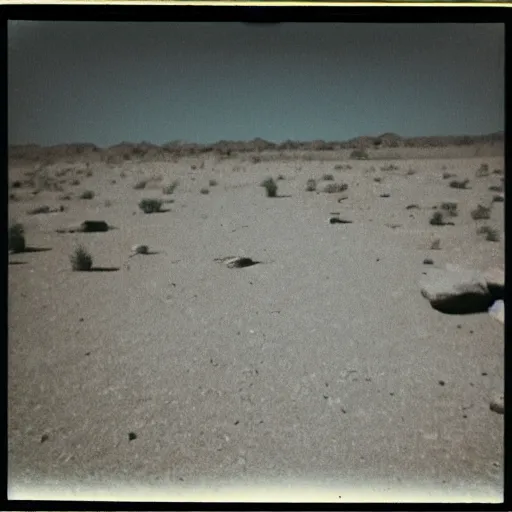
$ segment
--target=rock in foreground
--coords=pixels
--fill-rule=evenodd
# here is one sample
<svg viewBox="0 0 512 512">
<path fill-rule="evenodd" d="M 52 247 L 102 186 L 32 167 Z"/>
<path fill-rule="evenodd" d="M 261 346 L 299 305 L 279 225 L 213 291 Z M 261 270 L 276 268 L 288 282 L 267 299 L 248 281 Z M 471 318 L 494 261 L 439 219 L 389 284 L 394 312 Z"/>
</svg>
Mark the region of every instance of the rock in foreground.
<svg viewBox="0 0 512 512">
<path fill-rule="evenodd" d="M 467 314 L 487 311 L 494 301 L 489 291 L 485 277 L 477 271 L 465 269 L 452 265 L 447 265 L 447 269 L 432 269 L 420 282 L 421 292 L 423 296 L 429 300 L 433 308 L 441 312 L 449 314 Z"/>
</svg>

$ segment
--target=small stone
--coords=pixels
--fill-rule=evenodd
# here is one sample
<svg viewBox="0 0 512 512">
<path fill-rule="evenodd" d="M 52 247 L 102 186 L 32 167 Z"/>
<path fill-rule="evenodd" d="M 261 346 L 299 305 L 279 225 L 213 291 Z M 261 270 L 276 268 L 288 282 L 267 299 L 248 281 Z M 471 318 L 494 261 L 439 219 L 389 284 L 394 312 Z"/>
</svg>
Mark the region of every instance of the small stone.
<svg viewBox="0 0 512 512">
<path fill-rule="evenodd" d="M 434 263 L 432 259 L 428 258 L 427 258 L 423 260 L 423 264 L 428 265 L 432 265 Z"/>
<path fill-rule="evenodd" d="M 49 439 L 49 436 L 47 434 L 43 434 L 41 438 L 41 441 L 39 442 L 43 443 Z"/>
<path fill-rule="evenodd" d="M 489 374 L 486 372 L 482 372 L 481 374 L 482 376 L 486 376 Z"/>
<path fill-rule="evenodd" d="M 490 403 L 490 410 L 499 414 L 504 414 L 504 396 L 505 395 L 501 394 L 492 398 L 491 402 Z"/>
<path fill-rule="evenodd" d="M 130 432 L 128 435 L 129 441 L 131 441 L 137 439 L 137 435 L 134 432 Z"/>
<path fill-rule="evenodd" d="M 438 381 L 439 385 L 443 386 L 445 385 L 445 381 L 441 380 Z"/>
<path fill-rule="evenodd" d="M 133 254 L 148 254 L 149 250 L 149 247 L 146 245 L 141 244 L 137 244 L 137 245 L 132 246 L 132 250 Z"/>
</svg>

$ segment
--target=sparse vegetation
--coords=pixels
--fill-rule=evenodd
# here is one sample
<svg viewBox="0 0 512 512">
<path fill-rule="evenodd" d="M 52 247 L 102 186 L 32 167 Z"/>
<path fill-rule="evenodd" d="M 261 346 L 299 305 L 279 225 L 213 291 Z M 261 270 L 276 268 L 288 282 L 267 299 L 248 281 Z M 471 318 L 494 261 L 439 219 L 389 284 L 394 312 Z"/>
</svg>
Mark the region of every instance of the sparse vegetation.
<svg viewBox="0 0 512 512">
<path fill-rule="evenodd" d="M 326 193 L 339 193 L 344 191 L 348 189 L 348 185 L 347 184 L 329 183 L 327 184 L 326 184 L 323 190 Z"/>
<path fill-rule="evenodd" d="M 441 239 L 437 238 L 433 240 L 430 247 L 431 250 L 439 250 L 440 248 L 440 240 Z"/>
<path fill-rule="evenodd" d="M 24 226 L 20 223 L 14 223 L 9 227 L 8 234 L 8 249 L 14 253 L 20 253 L 26 250 L 26 243 L 24 233 Z"/>
<path fill-rule="evenodd" d="M 22 182 L 20 180 L 16 180 L 12 182 L 11 185 L 12 188 L 21 188 L 22 186 Z"/>
<path fill-rule="evenodd" d="M 486 235 L 486 240 L 489 241 L 498 242 L 500 239 L 500 235 L 498 230 L 489 226 L 482 226 L 477 229 L 477 234 L 482 235 L 482 234 Z"/>
<path fill-rule="evenodd" d="M 205 187 L 203 188 L 201 188 L 200 191 L 201 194 L 205 195 L 209 194 L 209 189 Z"/>
<path fill-rule="evenodd" d="M 277 178 L 277 180 L 285 180 L 285 176 L 283 174 L 279 174 Z"/>
<path fill-rule="evenodd" d="M 441 226 L 445 225 L 445 221 L 443 213 L 439 211 L 435 211 L 437 212 L 434 212 L 429 221 L 431 225 Z"/>
<path fill-rule="evenodd" d="M 482 164 L 478 170 L 476 172 L 476 176 L 477 178 L 481 177 L 485 177 L 489 176 L 489 168 L 488 164 Z"/>
<path fill-rule="evenodd" d="M 350 157 L 352 159 L 362 160 L 366 160 L 370 157 L 369 156 L 366 150 L 362 149 L 356 149 L 351 152 Z"/>
<path fill-rule="evenodd" d="M 419 205 L 417 204 L 409 204 L 411 205 L 407 205 L 406 208 L 407 210 L 414 209 L 419 209 Z"/>
<path fill-rule="evenodd" d="M 492 202 L 504 202 L 504 197 L 501 195 L 494 195 L 492 199 Z"/>
<path fill-rule="evenodd" d="M 276 197 L 278 188 L 277 184 L 273 178 L 269 177 L 262 182 L 260 185 L 266 189 L 266 193 L 268 197 Z"/>
<path fill-rule="evenodd" d="M 69 194 L 64 194 L 59 196 L 58 199 L 61 200 L 65 200 L 67 201 L 72 199 L 72 194 L 71 194 L 67 193 Z"/>
<path fill-rule="evenodd" d="M 467 189 L 467 187 L 469 183 L 469 179 L 465 179 L 467 180 L 460 181 L 454 180 L 449 183 L 449 185 L 451 188 L 462 189 Z"/>
<path fill-rule="evenodd" d="M 499 175 L 503 175 L 503 170 L 501 169 L 494 169 L 493 172 L 493 174 Z"/>
<path fill-rule="evenodd" d="M 251 158 L 251 162 L 255 164 L 261 162 L 261 157 L 259 156 L 252 156 Z"/>
<path fill-rule="evenodd" d="M 313 192 L 311 191 L 316 191 L 316 185 L 317 187 L 316 180 L 314 179 L 308 179 L 306 186 L 306 191 Z"/>
<path fill-rule="evenodd" d="M 76 179 L 74 179 L 69 183 L 73 186 L 77 186 L 81 184 L 80 180 Z"/>
<path fill-rule="evenodd" d="M 93 261 L 92 257 L 82 245 L 79 245 L 74 251 L 70 258 L 71 265 L 73 271 L 90 271 L 92 268 Z"/>
<path fill-rule="evenodd" d="M 94 198 L 95 194 L 94 192 L 90 190 L 87 190 L 81 193 L 80 198 L 85 200 L 89 200 Z"/>
<path fill-rule="evenodd" d="M 164 186 L 162 190 L 165 195 L 171 195 L 174 191 L 178 185 L 178 181 L 176 180 L 172 182 L 172 183 L 165 186 Z"/>
<path fill-rule="evenodd" d="M 134 184 L 133 188 L 136 190 L 138 190 L 145 189 L 147 184 L 149 180 L 145 179 L 141 180 L 138 181 L 138 182 Z"/>
<path fill-rule="evenodd" d="M 146 199 L 142 199 L 139 203 L 139 207 L 144 213 L 148 214 L 158 212 L 162 211 L 161 210 L 162 202 L 160 199 L 156 199 L 144 198 Z"/>
<path fill-rule="evenodd" d="M 327 173 L 323 175 L 322 178 L 325 181 L 334 181 L 334 176 L 332 174 L 328 173 Z"/>
<path fill-rule="evenodd" d="M 457 203 L 453 202 L 445 202 L 441 204 L 441 209 L 445 211 L 446 211 L 449 216 L 454 217 L 458 216 L 458 212 L 457 210 L 458 206 Z"/>
<path fill-rule="evenodd" d="M 471 213 L 471 217 L 475 220 L 485 220 L 490 219 L 491 213 L 491 208 L 479 204 L 476 209 L 474 209 Z"/>
<path fill-rule="evenodd" d="M 50 213 L 51 210 L 49 206 L 45 205 L 44 205 L 37 207 L 28 211 L 27 213 L 30 215 L 45 214 Z"/>
<path fill-rule="evenodd" d="M 487 188 L 491 191 L 498 192 L 503 192 L 504 190 L 504 189 L 503 185 L 492 185 Z"/>
<path fill-rule="evenodd" d="M 212 186 L 217 186 L 218 184 L 218 182 L 214 179 L 210 179 L 209 182 L 209 186 L 214 187 Z"/>
<path fill-rule="evenodd" d="M 381 167 L 381 170 L 384 171 L 389 171 L 398 170 L 399 168 L 399 167 L 393 164 L 389 164 L 389 165 Z"/>
</svg>

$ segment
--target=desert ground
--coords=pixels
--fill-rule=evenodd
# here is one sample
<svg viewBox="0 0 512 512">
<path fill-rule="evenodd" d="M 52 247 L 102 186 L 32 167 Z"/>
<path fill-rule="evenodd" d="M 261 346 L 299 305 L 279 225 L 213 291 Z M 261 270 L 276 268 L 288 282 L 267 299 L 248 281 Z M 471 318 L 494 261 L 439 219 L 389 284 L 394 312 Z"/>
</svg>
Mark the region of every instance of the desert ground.
<svg viewBox="0 0 512 512">
<path fill-rule="evenodd" d="M 376 481 L 395 486 L 465 487 L 501 495 L 503 487 L 503 416 L 489 409 L 490 400 L 504 389 L 504 326 L 487 313 L 452 315 L 437 312 L 421 294 L 418 283 L 426 269 L 452 263 L 471 269 L 504 268 L 504 202 L 491 202 L 504 177 L 502 147 L 395 148 L 370 151 L 367 161 L 350 158 L 351 151 L 264 151 L 249 153 L 186 155 L 163 160 L 102 158 L 98 153 L 46 159 L 10 158 L 9 221 L 23 223 L 28 251 L 9 255 L 8 286 L 8 473 L 10 493 L 38 485 L 56 489 L 71 485 L 150 485 L 179 488 L 232 482 L 242 485 L 267 481 L 373 485 Z M 442 202 L 457 202 L 458 214 L 450 225 L 431 225 L 428 221 Z M 102 233 L 56 232 L 83 220 L 105 220 L 113 229 Z M 93 271 L 72 271 L 70 256 L 79 243 L 93 256 Z M 137 207 L 141 198 L 163 198 L 162 212 L 146 214 Z M 230 268 L 222 258 L 245 255 L 260 263 L 244 268 Z M 492 206 L 490 220 L 473 220 L 470 213 L 479 204 Z M 271 175 L 278 183 L 277 197 L 268 197 L 260 182 Z M 498 231 L 500 240 L 490 242 L 476 230 L 485 223 Z M 349 185 L 343 192 L 323 192 L 330 182 Z M 452 180 L 470 179 L 467 189 L 449 187 Z M 133 254 L 132 245 L 147 244 L 150 254 Z M 161 189 L 176 181 L 178 186 L 168 195 Z M 489 167 L 488 175 L 476 176 L 483 163 Z M 308 179 L 316 179 L 316 190 L 306 190 Z M 46 204 L 50 213 L 28 213 Z M 95 192 L 91 199 L 79 198 L 86 189 Z M 332 216 L 353 222 L 330 224 Z M 133 188 L 144 179 L 146 188 Z M 440 249 L 430 248 L 436 238 Z"/>
</svg>

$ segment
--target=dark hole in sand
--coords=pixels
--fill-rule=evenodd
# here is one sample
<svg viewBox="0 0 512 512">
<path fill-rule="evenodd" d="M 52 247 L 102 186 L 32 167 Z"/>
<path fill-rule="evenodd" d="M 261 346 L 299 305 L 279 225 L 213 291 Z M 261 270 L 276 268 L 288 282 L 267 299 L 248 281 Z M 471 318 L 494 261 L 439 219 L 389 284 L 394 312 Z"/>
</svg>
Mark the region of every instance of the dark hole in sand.
<svg viewBox="0 0 512 512">
<path fill-rule="evenodd" d="M 493 304 L 495 300 L 494 297 L 487 295 L 485 296 L 473 294 L 464 294 L 466 295 L 461 295 L 448 300 L 444 300 L 439 303 L 432 303 L 433 308 L 443 313 L 447 314 L 462 315 L 467 314 L 486 313 Z"/>
</svg>

